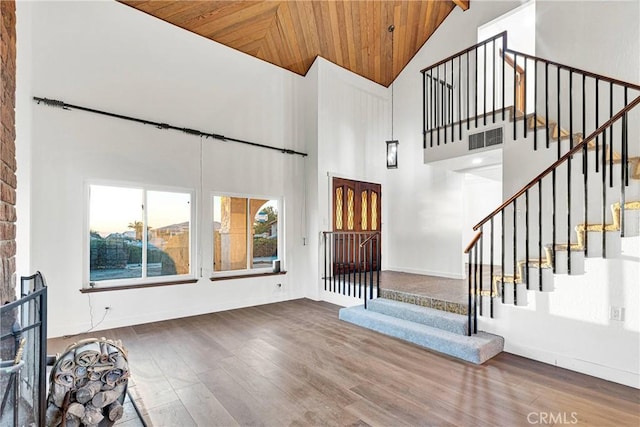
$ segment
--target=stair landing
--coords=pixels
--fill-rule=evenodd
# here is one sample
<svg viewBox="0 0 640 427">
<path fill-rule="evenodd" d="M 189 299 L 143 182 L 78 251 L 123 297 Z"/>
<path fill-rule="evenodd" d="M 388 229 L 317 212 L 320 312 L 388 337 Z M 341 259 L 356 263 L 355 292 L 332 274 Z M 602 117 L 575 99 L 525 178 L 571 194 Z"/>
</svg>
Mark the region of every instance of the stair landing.
<svg viewBox="0 0 640 427">
<path fill-rule="evenodd" d="M 381 271 L 380 276 L 380 297 L 426 307 L 457 314 L 467 314 L 468 296 L 468 282 L 464 279 L 455 279 L 393 271 Z"/>
</svg>

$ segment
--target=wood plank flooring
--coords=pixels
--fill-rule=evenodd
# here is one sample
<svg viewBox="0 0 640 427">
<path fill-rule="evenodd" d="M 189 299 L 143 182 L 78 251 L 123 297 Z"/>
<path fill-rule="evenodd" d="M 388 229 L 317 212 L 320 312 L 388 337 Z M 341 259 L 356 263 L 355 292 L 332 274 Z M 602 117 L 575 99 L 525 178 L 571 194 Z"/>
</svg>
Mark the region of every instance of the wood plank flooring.
<svg viewBox="0 0 640 427">
<path fill-rule="evenodd" d="M 165 427 L 200 426 L 439 426 L 516 426 L 541 425 L 640 426 L 640 390 L 627 387 L 504 353 L 481 366 L 471 365 L 338 320 L 338 306 L 303 299 L 286 302 L 97 332 L 89 335 L 122 340 L 129 353 L 129 361 L 141 410 L 154 426 Z M 49 340 L 49 354 L 63 351 L 67 344 L 89 336 L 77 336 L 70 339 Z"/>
</svg>

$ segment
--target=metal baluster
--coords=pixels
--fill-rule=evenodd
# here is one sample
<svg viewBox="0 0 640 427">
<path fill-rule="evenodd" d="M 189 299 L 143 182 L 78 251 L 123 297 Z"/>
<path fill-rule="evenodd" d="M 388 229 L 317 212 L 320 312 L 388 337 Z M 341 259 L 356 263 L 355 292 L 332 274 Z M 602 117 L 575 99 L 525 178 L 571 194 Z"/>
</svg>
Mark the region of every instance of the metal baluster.
<svg viewBox="0 0 640 427">
<path fill-rule="evenodd" d="M 467 67 L 466 78 L 467 79 L 466 84 L 466 90 L 467 98 L 466 103 L 467 111 L 466 118 L 467 126 L 467 130 L 471 129 L 470 128 L 470 86 L 469 88 L 470 83 L 470 79 L 469 52 L 467 52 L 466 55 L 466 63 Z"/>
<path fill-rule="evenodd" d="M 462 138 L 462 118 L 461 95 L 461 66 L 462 56 L 458 56 L 458 90 L 457 88 L 458 95 L 458 116 L 459 140 L 463 139 Z"/>
<path fill-rule="evenodd" d="M 474 110 L 475 120 L 475 128 L 479 127 L 478 126 L 478 48 L 474 48 L 475 56 L 475 92 L 474 90 L 475 98 Z"/>
<path fill-rule="evenodd" d="M 427 93 L 426 72 L 422 72 L 423 88 L 422 94 L 423 116 L 423 149 L 426 149 L 426 141 L 427 127 L 427 123 L 428 107 L 426 103 Z"/>
<path fill-rule="evenodd" d="M 327 291 L 327 263 L 328 259 L 327 258 L 328 254 L 327 241 L 327 232 L 323 233 L 324 247 L 324 276 L 323 280 L 324 284 L 324 290 Z"/>
<path fill-rule="evenodd" d="M 523 109 L 524 107 L 523 116 L 523 127 L 524 137 L 527 138 L 527 115 L 526 96 L 527 74 L 527 58 L 525 55 L 524 60 L 524 67 L 523 80 L 520 84 L 524 85 L 523 92 Z"/>
<path fill-rule="evenodd" d="M 477 241 L 474 245 L 472 250 L 474 254 L 474 311 L 473 309 L 474 315 L 474 334 L 477 333 L 477 325 L 478 303 L 478 246 Z"/>
<path fill-rule="evenodd" d="M 505 257 L 505 232 L 504 234 L 505 226 L 505 214 L 504 209 L 500 211 L 501 215 L 501 287 L 500 292 L 503 305 L 505 303 L 504 284 L 504 279 Z"/>
<path fill-rule="evenodd" d="M 370 272 L 369 296 L 369 299 L 373 299 L 373 261 L 372 263 L 373 257 L 373 243 L 371 240 L 368 242 L 369 248 Z"/>
<path fill-rule="evenodd" d="M 479 274 L 479 290 L 480 306 L 479 311 L 480 309 L 480 315 L 483 315 L 483 311 L 484 301 L 482 294 L 483 290 L 483 242 L 484 234 L 481 234 L 479 243 L 480 247 L 479 251 L 480 251 Z M 484 227 L 482 227 L 480 232 L 482 232 Z"/>
<path fill-rule="evenodd" d="M 595 84 L 595 128 L 597 129 L 599 126 L 599 78 L 596 77 Z M 595 139 L 595 172 L 598 173 L 599 171 L 599 163 L 600 165 L 599 158 L 600 155 L 599 150 L 599 133 Z M 586 239 L 586 231 L 585 233 L 585 241 Z"/>
<path fill-rule="evenodd" d="M 513 287 L 514 305 L 517 305 L 517 288 L 516 284 L 517 280 L 517 198 L 513 202 L 513 239 L 512 237 L 513 243 Z"/>
<path fill-rule="evenodd" d="M 610 132 L 609 157 L 609 186 L 613 188 L 613 157 L 614 153 L 613 134 L 613 123 L 610 128 Z M 613 117 L 613 82 L 610 82 L 610 111 L 609 118 Z"/>
<path fill-rule="evenodd" d="M 486 96 L 487 98 L 487 53 L 486 44 L 482 44 L 484 58 L 483 69 L 484 69 L 483 76 L 483 109 L 484 113 L 483 118 L 483 123 L 486 127 L 486 120 L 487 110 L 486 112 L 487 101 Z"/>
<path fill-rule="evenodd" d="M 603 132 L 602 153 L 601 157 L 602 165 L 601 163 L 602 171 L 602 204 L 601 208 L 602 229 L 601 233 L 602 253 L 602 258 L 606 258 L 606 234 L 605 230 L 606 220 L 606 158 L 606 139 L 607 141 L 606 132 L 606 128 Z"/>
<path fill-rule="evenodd" d="M 357 280 L 358 294 L 358 298 L 362 298 L 362 257 L 361 255 L 362 249 L 361 245 L 362 241 L 362 235 L 358 235 L 357 256 L 356 254 L 357 262 L 357 274 L 358 278 Z"/>
<path fill-rule="evenodd" d="M 352 282 L 351 278 L 352 274 L 351 265 L 352 245 L 352 241 L 355 242 L 356 235 L 355 233 L 351 233 L 347 241 L 347 295 L 351 297 L 351 288 Z"/>
<path fill-rule="evenodd" d="M 622 118 L 622 139 L 621 143 L 622 147 L 621 175 L 620 214 L 620 229 L 621 237 L 625 237 L 625 215 L 626 193 L 626 187 L 628 184 L 628 148 L 627 144 L 628 134 L 628 123 L 627 121 L 628 117 L 626 112 Z M 624 105 L 627 106 L 628 102 L 628 92 L 625 86 L 624 93 Z"/>
<path fill-rule="evenodd" d="M 376 241 L 376 297 L 380 297 L 380 279 L 381 261 L 379 255 L 380 257 L 380 247 L 381 243 L 380 239 L 380 235 L 377 235 L 379 236 L 375 239 Z"/>
<path fill-rule="evenodd" d="M 571 230 L 572 232 L 571 223 L 571 173 L 572 169 L 571 165 L 572 159 L 571 155 L 567 160 L 567 274 L 571 274 Z M 573 149 L 573 71 L 569 71 L 569 149 Z"/>
<path fill-rule="evenodd" d="M 436 92 L 435 96 L 436 102 L 436 128 L 437 144 L 439 147 L 440 143 L 440 123 L 441 121 L 439 115 L 439 110 L 437 106 L 439 105 L 438 98 L 439 91 L 438 89 L 440 82 L 439 74 L 439 70 L 440 66 L 436 67 L 436 79 L 435 84 Z"/>
<path fill-rule="evenodd" d="M 583 218 L 585 226 L 583 244 L 584 256 L 587 257 L 588 253 L 587 254 L 588 245 L 586 235 L 586 226 L 588 223 L 588 190 L 587 192 L 588 184 L 588 144 L 583 144 L 583 192 L 584 190 L 583 199 Z M 586 135 L 586 75 L 583 75 L 582 84 L 582 138 L 584 139 Z"/>
<path fill-rule="evenodd" d="M 553 260 L 553 272 L 556 273 L 556 258 L 555 254 L 556 250 L 556 202 L 557 198 L 556 189 L 556 172 L 555 168 L 552 172 L 552 250 L 554 255 Z"/>
<path fill-rule="evenodd" d="M 449 91 L 448 89 L 449 103 L 449 123 L 451 126 L 451 142 L 454 143 L 454 133 L 455 135 L 454 128 L 454 92 L 453 94 L 454 88 L 454 58 L 451 61 L 451 83 Z"/>
<path fill-rule="evenodd" d="M 546 148 L 548 149 L 550 146 L 549 122 L 549 96 L 548 92 L 549 90 L 548 85 L 549 87 L 548 76 L 548 70 L 549 64 L 545 62 L 545 115 L 546 137 Z"/>
<path fill-rule="evenodd" d="M 523 272 L 523 280 L 526 280 L 526 289 L 528 290 L 530 289 L 529 280 L 529 261 L 530 257 L 529 252 L 529 192 L 528 188 L 525 192 L 525 262 Z"/>
<path fill-rule="evenodd" d="M 537 184 L 538 184 L 538 238 L 538 251 L 540 262 L 538 270 L 539 280 L 539 290 L 543 291 L 542 276 L 542 229 L 543 225 L 542 220 L 542 179 L 540 179 Z M 555 259 L 555 247 L 552 252 Z"/>
<path fill-rule="evenodd" d="M 534 60 L 534 118 L 533 116 L 534 124 L 533 130 L 534 138 L 534 151 L 537 150 L 537 133 L 538 135 L 537 128 L 537 96 L 538 98 L 537 91 L 537 78 L 538 80 L 537 71 L 537 60 L 538 59 Z"/>
<path fill-rule="evenodd" d="M 491 231 L 490 236 L 490 317 L 493 318 L 494 314 L 494 301 L 493 303 L 494 295 L 494 291 L 493 287 L 494 281 L 494 225 L 494 219 L 495 218 L 491 217 L 490 222 Z"/>
<path fill-rule="evenodd" d="M 561 70 L 559 66 L 557 69 L 557 130 L 558 134 L 557 139 L 558 146 L 557 149 L 557 158 L 559 159 L 561 156 L 561 138 L 562 134 L 561 121 Z"/>
<path fill-rule="evenodd" d="M 468 253 L 468 314 L 467 312 L 468 318 L 468 329 L 467 333 L 470 337 L 472 333 L 472 288 L 473 290 L 472 283 L 472 254 L 470 250 Z"/>
<path fill-rule="evenodd" d="M 495 60 L 496 56 L 495 39 L 493 39 L 492 42 L 492 98 L 492 119 L 495 124 L 495 113 L 496 107 L 495 103 L 496 93 L 496 72 L 495 68 L 496 68 Z"/>
<path fill-rule="evenodd" d="M 447 145 L 447 115 L 448 107 L 446 104 L 446 93 L 447 95 L 446 86 L 446 76 L 447 74 L 446 61 L 443 65 L 444 69 L 443 70 L 443 80 L 439 82 L 440 87 L 442 95 L 441 105 L 442 111 L 442 125 L 444 129 L 444 136 L 443 143 Z"/>
<path fill-rule="evenodd" d="M 436 119 L 436 103 L 434 95 L 433 74 L 432 69 L 429 75 L 430 97 L 432 107 L 430 112 L 431 117 L 430 132 L 430 146 L 433 147 L 433 132 L 435 127 L 437 130 Z"/>
<path fill-rule="evenodd" d="M 517 106 L 518 102 L 517 101 L 517 55 L 514 51 L 513 77 L 513 99 L 514 103 L 513 108 L 513 139 L 515 140 L 517 137 L 516 133 L 517 127 L 517 115 L 518 111 Z"/>
<path fill-rule="evenodd" d="M 505 100 L 505 95 L 506 89 L 505 91 L 506 84 L 505 80 L 506 72 L 505 74 L 506 51 L 506 33 L 503 37 L 503 44 L 501 56 L 502 70 L 502 120 L 505 121 L 505 112 L 506 114 L 505 107 L 506 109 Z"/>
</svg>

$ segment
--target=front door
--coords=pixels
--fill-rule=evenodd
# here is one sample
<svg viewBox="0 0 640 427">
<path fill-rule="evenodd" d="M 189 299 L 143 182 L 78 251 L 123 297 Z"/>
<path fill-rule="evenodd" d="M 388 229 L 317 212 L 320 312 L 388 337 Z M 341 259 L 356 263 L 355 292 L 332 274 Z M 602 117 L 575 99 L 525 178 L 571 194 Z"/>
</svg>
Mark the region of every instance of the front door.
<svg viewBox="0 0 640 427">
<path fill-rule="evenodd" d="M 349 271 L 359 271 L 378 267 L 380 256 L 381 204 L 381 185 L 379 184 L 337 178 L 333 178 L 332 188 L 334 244 L 334 273 Z"/>
</svg>

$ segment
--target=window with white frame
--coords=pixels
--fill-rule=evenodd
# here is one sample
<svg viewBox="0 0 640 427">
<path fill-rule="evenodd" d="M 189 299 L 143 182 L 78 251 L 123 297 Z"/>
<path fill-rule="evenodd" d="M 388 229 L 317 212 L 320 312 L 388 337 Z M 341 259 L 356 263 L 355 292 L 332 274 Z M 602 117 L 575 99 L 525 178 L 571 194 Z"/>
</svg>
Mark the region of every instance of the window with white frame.
<svg viewBox="0 0 640 427">
<path fill-rule="evenodd" d="M 272 269 L 273 261 L 278 259 L 280 238 L 278 231 L 282 229 L 280 222 L 281 218 L 279 211 L 280 204 L 278 199 L 266 197 L 249 197 L 226 195 L 214 195 L 213 200 L 213 229 L 214 233 L 213 250 L 213 273 Z"/>
<path fill-rule="evenodd" d="M 193 224 L 194 213 L 193 206 L 193 192 L 186 190 L 174 190 L 128 186 L 102 185 L 90 184 L 89 189 L 89 236 L 88 279 L 91 286 L 114 284 L 120 285 L 141 283 L 162 282 L 193 277 L 192 257 L 194 253 Z"/>
</svg>

